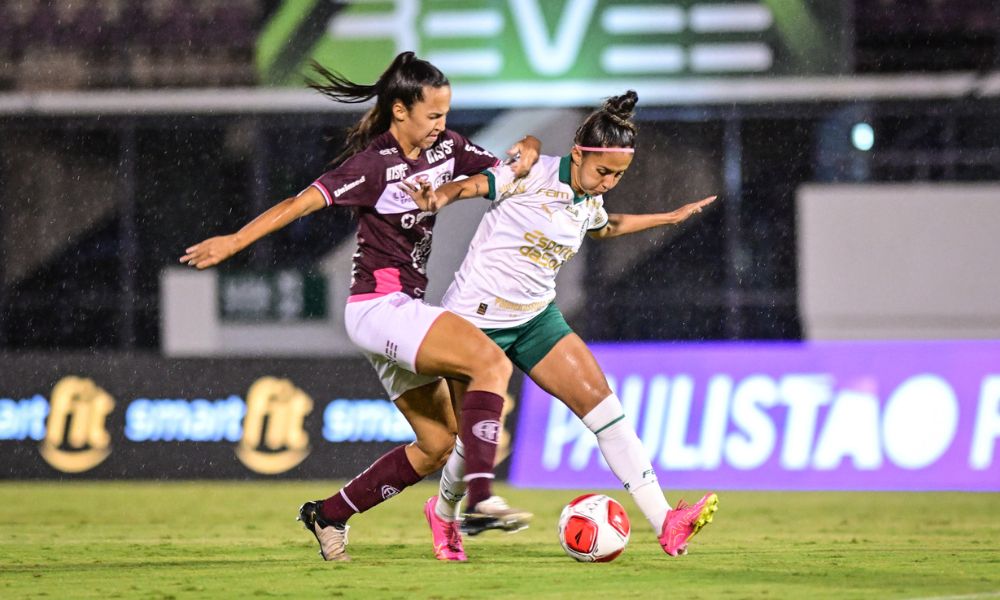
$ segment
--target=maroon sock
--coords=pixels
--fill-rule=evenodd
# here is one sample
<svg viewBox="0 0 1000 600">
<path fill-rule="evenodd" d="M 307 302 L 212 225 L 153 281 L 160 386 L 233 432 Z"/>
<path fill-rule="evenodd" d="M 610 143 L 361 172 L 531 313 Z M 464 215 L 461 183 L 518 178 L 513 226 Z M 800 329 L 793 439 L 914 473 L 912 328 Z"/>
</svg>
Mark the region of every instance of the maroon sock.
<svg viewBox="0 0 1000 600">
<path fill-rule="evenodd" d="M 344 523 L 355 513 L 361 513 L 398 494 L 405 488 L 420 481 L 423 477 L 417 474 L 406 455 L 404 446 L 399 446 L 379 458 L 367 469 L 353 479 L 336 494 L 325 500 L 322 505 L 321 513 L 325 520 Z"/>
<path fill-rule="evenodd" d="M 461 439 L 465 449 L 466 474 L 464 478 L 468 483 L 467 505 L 471 510 L 481 501 L 491 496 L 491 484 L 494 477 L 493 470 L 500 429 L 500 420 L 503 404 L 503 398 L 496 394 L 479 390 L 466 392 L 463 398 L 461 412 Z"/>
</svg>

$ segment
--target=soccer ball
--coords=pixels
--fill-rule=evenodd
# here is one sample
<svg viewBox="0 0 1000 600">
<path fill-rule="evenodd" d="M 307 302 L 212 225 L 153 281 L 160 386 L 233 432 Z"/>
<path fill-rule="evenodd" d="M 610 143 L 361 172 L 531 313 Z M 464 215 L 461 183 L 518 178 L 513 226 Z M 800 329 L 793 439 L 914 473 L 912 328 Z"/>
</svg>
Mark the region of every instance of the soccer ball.
<svg viewBox="0 0 1000 600">
<path fill-rule="evenodd" d="M 558 531 L 560 543 L 566 553 L 577 561 L 586 562 L 610 562 L 622 553 L 629 539 L 630 533 L 630 522 L 622 505 L 608 496 L 593 493 L 577 497 L 564 508 L 559 519 Z"/>
</svg>

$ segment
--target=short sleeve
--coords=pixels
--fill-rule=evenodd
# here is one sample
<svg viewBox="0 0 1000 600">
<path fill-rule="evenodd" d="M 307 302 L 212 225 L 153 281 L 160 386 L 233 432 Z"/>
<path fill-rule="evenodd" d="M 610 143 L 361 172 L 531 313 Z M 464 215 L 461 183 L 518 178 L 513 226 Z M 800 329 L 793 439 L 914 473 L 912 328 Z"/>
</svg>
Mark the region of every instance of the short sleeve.
<svg viewBox="0 0 1000 600">
<path fill-rule="evenodd" d="M 449 135 L 455 142 L 455 159 L 454 176 L 472 176 L 497 165 L 501 162 L 497 157 L 487 150 L 473 143 L 463 136 L 455 132 L 449 131 Z"/>
<path fill-rule="evenodd" d="M 517 188 L 514 184 L 516 178 L 512 166 L 505 163 L 501 163 L 481 172 L 488 177 L 488 192 L 485 197 L 490 200 L 499 201 L 515 195 Z"/>
<path fill-rule="evenodd" d="M 365 153 L 358 153 L 337 167 L 325 173 L 312 183 L 312 187 L 317 188 L 324 196 L 327 206 L 335 205 L 348 206 L 374 206 L 378 199 L 384 186 L 384 171 Z"/>
<path fill-rule="evenodd" d="M 596 208 L 595 206 L 593 217 L 590 226 L 588 227 L 588 231 L 596 231 L 601 229 L 608 225 L 609 221 L 608 215 L 603 205 L 603 199 L 597 197 Z"/>
</svg>

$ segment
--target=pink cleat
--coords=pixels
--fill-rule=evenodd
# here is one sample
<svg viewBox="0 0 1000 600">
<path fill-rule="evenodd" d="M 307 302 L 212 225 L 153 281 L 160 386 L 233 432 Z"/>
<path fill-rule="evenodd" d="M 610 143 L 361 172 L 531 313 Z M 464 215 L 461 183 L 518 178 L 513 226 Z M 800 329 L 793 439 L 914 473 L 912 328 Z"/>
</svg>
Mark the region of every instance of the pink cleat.
<svg viewBox="0 0 1000 600">
<path fill-rule="evenodd" d="M 675 508 L 668 512 L 658 539 L 664 551 L 671 556 L 686 554 L 688 541 L 706 525 L 712 522 L 714 514 L 718 507 L 718 498 L 716 494 L 709 492 L 696 505 L 688 506 L 683 500 L 679 501 Z"/>
<path fill-rule="evenodd" d="M 450 522 L 440 518 L 435 512 L 438 496 L 433 496 L 426 501 L 424 508 L 425 516 L 432 532 L 435 555 L 438 560 L 459 561 L 467 561 L 467 557 L 464 552 L 462 538 L 458 521 Z"/>
</svg>

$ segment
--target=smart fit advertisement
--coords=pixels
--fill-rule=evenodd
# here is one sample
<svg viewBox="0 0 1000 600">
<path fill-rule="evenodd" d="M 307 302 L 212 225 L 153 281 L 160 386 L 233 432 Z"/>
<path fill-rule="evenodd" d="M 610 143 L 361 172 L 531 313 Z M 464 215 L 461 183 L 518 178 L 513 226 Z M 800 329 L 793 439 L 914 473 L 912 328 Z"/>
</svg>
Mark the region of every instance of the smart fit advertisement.
<svg viewBox="0 0 1000 600">
<path fill-rule="evenodd" d="M 349 478 L 361 471 L 385 451 L 414 439 L 412 430 L 395 406 L 387 400 L 371 366 L 364 359 L 324 360 L 165 359 L 155 356 L 111 355 L 76 356 L 56 355 L 0 355 L 0 478 L 63 478 L 67 477 L 167 479 L 216 478 Z M 504 437 L 502 455 L 509 455 L 509 436 Z"/>
<path fill-rule="evenodd" d="M 943 490 L 1000 491 L 1000 342 L 846 343 L 682 344 L 596 345 L 592 348 L 624 406 L 665 487 L 707 489 L 840 490 Z M 525 382 L 509 479 L 520 486 L 580 488 L 614 488 L 620 485 L 601 458 L 595 437 L 565 407 L 532 384 Z"/>
<path fill-rule="evenodd" d="M 941 490 L 1000 491 L 1000 342 L 639 344 L 592 345 L 665 487 L 708 489 L 842 490 Z M 413 433 L 397 409 L 388 402 L 370 366 L 363 360 L 164 359 L 156 356 L 68 355 L 0 355 L 0 478 L 350 478 L 391 447 L 412 441 Z M 612 490 L 620 485 L 602 459 L 595 438 L 567 408 L 525 379 L 519 395 L 516 381 L 504 417 L 498 473 L 519 486 Z"/>
</svg>

